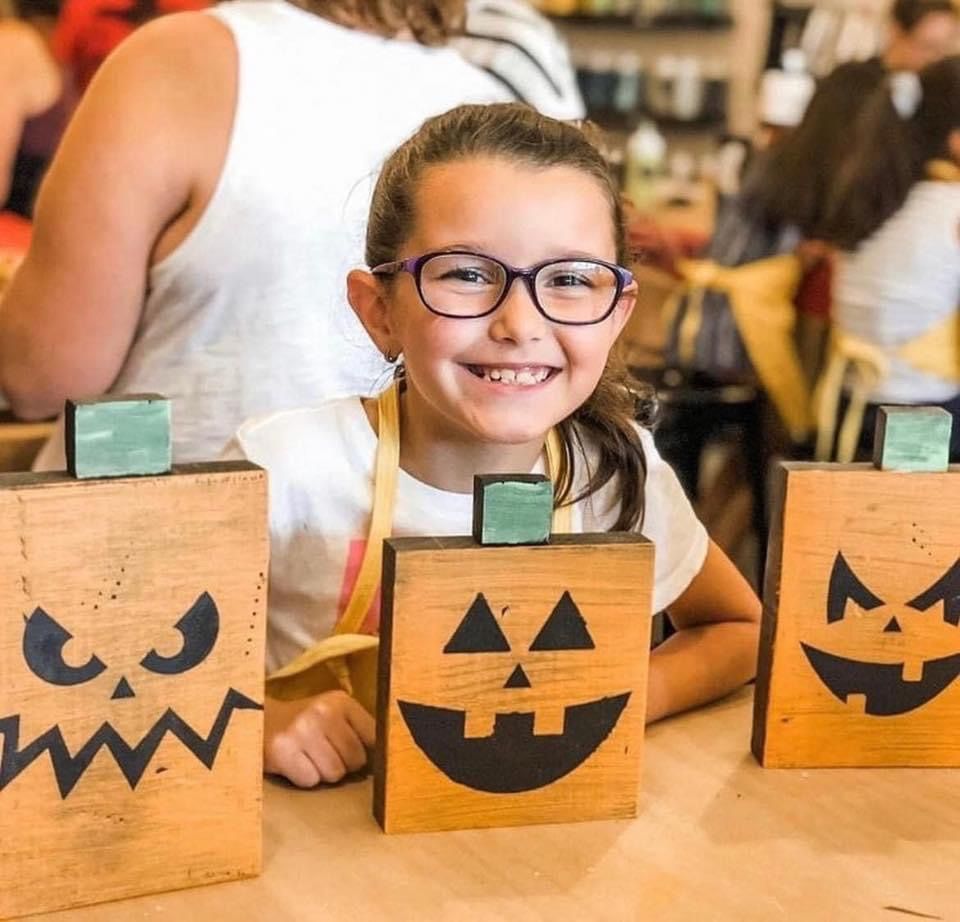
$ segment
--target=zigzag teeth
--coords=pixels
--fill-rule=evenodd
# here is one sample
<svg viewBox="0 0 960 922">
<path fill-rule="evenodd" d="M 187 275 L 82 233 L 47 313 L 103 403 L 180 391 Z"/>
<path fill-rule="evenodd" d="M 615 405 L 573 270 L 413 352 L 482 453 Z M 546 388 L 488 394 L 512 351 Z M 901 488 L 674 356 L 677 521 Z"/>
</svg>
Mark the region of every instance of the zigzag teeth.
<svg viewBox="0 0 960 922">
<path fill-rule="evenodd" d="M 234 710 L 262 710 L 263 706 L 231 687 L 226 694 L 208 736 L 202 737 L 172 709 L 167 709 L 137 745 L 132 748 L 109 723 L 105 722 L 74 756 L 70 755 L 60 728 L 55 726 L 20 750 L 19 739 L 20 717 L 16 715 L 0 719 L 0 736 L 4 741 L 0 767 L 0 792 L 47 750 L 49 754 L 62 800 L 69 795 L 102 746 L 109 749 L 131 788 L 135 789 L 166 733 L 176 736 L 208 770 L 212 768 Z"/>
</svg>

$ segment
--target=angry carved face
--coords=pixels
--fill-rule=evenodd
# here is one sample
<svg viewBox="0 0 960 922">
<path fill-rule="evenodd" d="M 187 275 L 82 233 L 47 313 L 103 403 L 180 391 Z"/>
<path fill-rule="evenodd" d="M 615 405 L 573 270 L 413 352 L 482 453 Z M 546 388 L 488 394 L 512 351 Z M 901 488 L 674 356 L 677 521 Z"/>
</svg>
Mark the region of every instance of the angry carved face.
<svg viewBox="0 0 960 922">
<path fill-rule="evenodd" d="M 901 604 L 884 600 L 875 595 L 854 572 L 839 552 L 832 567 L 827 598 L 827 623 L 837 626 L 835 652 L 830 652 L 806 642 L 800 644 L 808 661 L 822 682 L 836 698 L 849 704 L 853 695 L 864 699 L 864 713 L 874 716 L 890 716 L 903 714 L 921 707 L 942 693 L 960 674 L 960 652 L 956 652 L 960 638 L 954 630 L 960 626 L 960 559 L 924 591 Z M 865 654 L 876 649 L 879 639 L 888 660 L 866 659 Z M 926 655 L 916 647 L 920 635 L 926 637 Z M 944 655 L 932 655 L 938 646 Z"/>
<path fill-rule="evenodd" d="M 209 733 L 205 736 L 195 730 L 172 707 L 168 707 L 135 745 L 128 743 L 109 720 L 104 722 L 72 756 L 60 727 L 55 724 L 25 745 L 20 742 L 21 715 L 0 717 L 0 792 L 45 753 L 49 755 L 61 796 L 67 798 L 101 748 L 110 751 L 132 790 L 136 787 L 161 742 L 168 733 L 177 738 L 208 769 L 212 767 L 234 710 L 263 709 L 261 705 L 231 687 L 226 692 Z M 73 635 L 41 607 L 37 607 L 24 621 L 22 648 L 24 661 L 35 677 L 52 686 L 66 687 L 84 685 L 107 673 L 110 667 L 97 654 L 91 654 L 83 664 L 71 665 L 67 651 Z M 180 635 L 177 649 L 167 656 L 152 647 L 139 661 L 139 667 L 155 675 L 178 676 L 195 668 L 207 658 L 216 644 L 220 629 L 219 611 L 212 596 L 204 591 L 172 627 Z M 136 685 L 123 673 L 117 680 L 110 696 L 111 700 L 136 698 Z"/>
</svg>

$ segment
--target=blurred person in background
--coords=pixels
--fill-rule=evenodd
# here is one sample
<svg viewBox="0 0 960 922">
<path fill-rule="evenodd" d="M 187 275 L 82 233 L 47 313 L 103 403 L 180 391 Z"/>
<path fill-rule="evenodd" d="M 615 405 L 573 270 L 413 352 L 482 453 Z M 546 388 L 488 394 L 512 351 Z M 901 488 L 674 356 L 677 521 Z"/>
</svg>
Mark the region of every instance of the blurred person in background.
<svg viewBox="0 0 960 922">
<path fill-rule="evenodd" d="M 29 419 L 54 416 L 67 398 L 87 398 L 109 393 L 160 392 L 173 400 L 175 459 L 179 462 L 214 458 L 245 417 L 352 393 L 371 393 L 382 385 L 391 367 L 374 347 L 346 302 L 342 278 L 359 262 L 373 180 L 384 158 L 427 118 L 461 103 L 505 100 L 506 94 L 495 81 L 443 44 L 463 23 L 464 0 L 304 0 L 304 7 L 278 0 L 235 0 L 209 11 L 162 17 L 137 30 L 111 55 L 85 95 L 40 195 L 31 249 L 0 305 L 0 386 L 16 414 Z M 49 444 L 37 460 L 38 469 L 63 468 L 62 441 Z"/>
<path fill-rule="evenodd" d="M 960 40 L 960 12 L 953 0 L 894 0 L 890 9 L 887 42 L 882 54 L 863 61 L 849 61 L 838 66 L 821 83 L 829 92 L 836 93 L 840 85 L 849 85 L 850 93 L 855 93 L 867 82 L 876 87 L 888 73 L 900 71 L 916 72 L 958 50 L 957 45 Z"/>
<path fill-rule="evenodd" d="M 960 56 L 952 56 L 924 69 L 919 76 L 905 71 L 891 75 L 869 96 L 859 119 L 846 134 L 849 140 L 847 155 L 835 172 L 829 210 L 819 228 L 820 237 L 837 248 L 831 359 L 821 388 L 819 456 L 832 455 L 833 422 L 849 408 L 849 423 L 842 432 L 836 451 L 839 460 L 870 455 L 877 407 L 881 404 L 934 404 L 947 409 L 954 417 L 951 460 L 960 461 L 960 168 Z M 837 396 L 842 389 L 843 397 L 837 412 Z"/>
<path fill-rule="evenodd" d="M 25 217 L 30 217 L 39 185 L 61 137 L 73 107 L 73 94 L 70 79 L 58 64 L 50 49 L 50 39 L 59 9 L 57 0 L 16 0 L 14 18 L 0 19 L 0 163 L 0 211 L 10 211 Z"/>
<path fill-rule="evenodd" d="M 890 16 L 890 36 L 881 60 L 886 71 L 899 71 L 903 70 L 917 72 L 956 51 L 960 33 L 957 28 L 960 15 L 954 0 L 894 0 Z"/>
<path fill-rule="evenodd" d="M 577 82 L 567 45 L 550 21 L 525 0 L 468 0 L 465 34 L 453 38 L 452 43 L 467 59 L 493 76 L 516 101 L 527 103 L 548 116 L 563 120 L 577 120 L 585 117 L 585 106 Z"/>
</svg>

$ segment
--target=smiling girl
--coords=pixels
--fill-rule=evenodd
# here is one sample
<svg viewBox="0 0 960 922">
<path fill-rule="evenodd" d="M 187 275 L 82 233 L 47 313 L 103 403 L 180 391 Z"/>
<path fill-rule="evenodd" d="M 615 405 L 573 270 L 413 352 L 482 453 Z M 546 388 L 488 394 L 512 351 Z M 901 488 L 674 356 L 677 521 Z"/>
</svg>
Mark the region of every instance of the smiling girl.
<svg viewBox="0 0 960 922">
<path fill-rule="evenodd" d="M 382 408 L 396 407 L 399 418 L 399 465 L 393 499 L 392 532 L 396 536 L 470 534 L 473 475 L 546 471 L 545 444 L 552 429 L 559 435 L 559 462 L 553 470 L 557 506 L 569 508 L 571 531 L 634 530 L 656 543 L 653 609 L 668 611 L 678 632 L 650 655 L 648 721 L 721 697 L 754 675 L 760 605 L 749 586 L 706 534 L 648 431 L 636 423 L 637 397 L 609 363 L 611 350 L 633 307 L 638 286 L 626 267 L 619 199 L 602 157 L 579 129 L 512 105 L 464 106 L 429 121 L 387 161 L 374 192 L 365 246 L 368 271 L 354 270 L 347 280 L 350 303 L 381 352 L 401 370 L 380 400 L 349 398 L 248 422 L 239 430 L 234 447 L 270 472 L 271 558 L 267 668 L 282 666 L 333 630 L 352 590 L 372 515 Z M 364 765 L 375 721 L 357 701 L 339 690 L 296 701 L 266 700 L 265 768 L 303 787 L 335 780 Z M 378 605 L 367 614 L 364 631 L 377 631 Z M 393 409 L 382 413 L 393 433 Z"/>
</svg>

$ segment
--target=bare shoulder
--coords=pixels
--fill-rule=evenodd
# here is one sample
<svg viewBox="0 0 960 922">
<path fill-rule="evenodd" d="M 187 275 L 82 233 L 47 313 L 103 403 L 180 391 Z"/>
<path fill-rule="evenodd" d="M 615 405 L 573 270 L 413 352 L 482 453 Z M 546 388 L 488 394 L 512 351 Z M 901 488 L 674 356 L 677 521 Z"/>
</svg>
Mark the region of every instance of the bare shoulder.
<svg viewBox="0 0 960 922">
<path fill-rule="evenodd" d="M 237 76 L 236 48 L 230 30 L 218 19 L 205 13 L 186 13 L 164 16 L 135 31 L 104 63 L 85 94 L 66 135 L 40 201 L 41 212 L 63 209 L 63 199 L 84 188 L 87 197 L 102 186 L 104 172 L 129 177 L 124 186 L 141 223 L 149 229 L 151 246 L 170 221 L 191 203 L 199 203 L 217 179 L 231 129 L 236 98 Z M 125 207 L 116 187 L 110 189 L 110 201 L 100 205 L 116 210 Z M 97 203 L 86 197 L 88 208 Z"/>
<path fill-rule="evenodd" d="M 95 78 L 96 95 L 149 92 L 154 103 L 174 102 L 186 112 L 203 107 L 211 98 L 224 97 L 231 101 L 235 92 L 236 74 L 236 50 L 231 31 L 216 17 L 200 12 L 188 12 L 161 17 L 135 31 L 107 60 Z"/>
<path fill-rule="evenodd" d="M 0 19 L 0 46 L 6 54 L 30 54 L 40 40 L 35 31 L 27 24 L 17 19 Z"/>
</svg>

